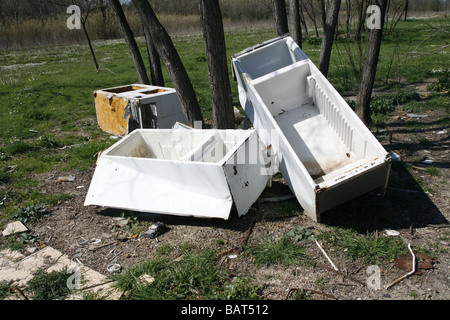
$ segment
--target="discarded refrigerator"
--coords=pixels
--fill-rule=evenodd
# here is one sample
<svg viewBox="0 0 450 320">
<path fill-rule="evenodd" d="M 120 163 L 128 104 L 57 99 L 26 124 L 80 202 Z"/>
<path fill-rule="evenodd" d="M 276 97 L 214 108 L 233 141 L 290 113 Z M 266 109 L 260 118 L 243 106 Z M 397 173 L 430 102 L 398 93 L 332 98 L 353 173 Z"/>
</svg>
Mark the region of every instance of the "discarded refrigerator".
<svg viewBox="0 0 450 320">
<path fill-rule="evenodd" d="M 268 169 L 271 160 L 264 145 L 260 141 L 255 130 L 216 130 L 188 129 L 137 129 L 100 154 L 84 205 L 94 205 L 143 212 L 172 215 L 228 219 L 234 207 L 239 216 L 246 214 L 253 203 L 257 200 L 269 181 Z"/>
<path fill-rule="evenodd" d="M 233 74 L 237 82 L 240 102 L 263 143 L 271 148 L 273 160 L 307 215 L 316 221 L 320 221 L 321 214 L 338 205 L 370 191 L 378 189 L 384 191 L 387 185 L 391 163 L 390 156 L 364 124 L 314 64 L 289 36 L 281 36 L 245 50 L 232 56 Z"/>
<path fill-rule="evenodd" d="M 180 102 L 175 89 L 150 85 L 135 84 L 121 86 L 98 90 L 94 91 L 94 96 L 96 112 L 98 124 L 103 131 L 116 135 L 122 136 L 131 133 L 134 129 L 151 128 L 160 128 L 162 129 L 171 128 L 175 122 L 187 123 L 186 118 L 182 110 Z"/>
</svg>

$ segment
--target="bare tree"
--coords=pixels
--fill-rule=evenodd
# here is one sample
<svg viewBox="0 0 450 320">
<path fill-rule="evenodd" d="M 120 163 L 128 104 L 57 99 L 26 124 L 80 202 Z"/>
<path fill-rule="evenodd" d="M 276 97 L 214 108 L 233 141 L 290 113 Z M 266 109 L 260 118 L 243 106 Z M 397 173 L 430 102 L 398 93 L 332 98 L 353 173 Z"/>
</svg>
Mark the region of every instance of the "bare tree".
<svg viewBox="0 0 450 320">
<path fill-rule="evenodd" d="M 273 8 L 273 12 L 275 23 L 276 28 L 276 32 L 278 36 L 288 33 L 289 31 L 287 15 L 285 0 L 272 0 Z"/>
<path fill-rule="evenodd" d="M 167 70 L 177 92 L 183 111 L 187 119 L 189 125 L 194 126 L 194 121 L 203 121 L 202 115 L 195 92 L 186 70 L 178 53 L 169 35 L 166 30 L 161 24 L 155 14 L 148 0 L 132 0 L 133 3 L 146 31 L 150 36 L 153 44 Z"/>
<path fill-rule="evenodd" d="M 307 15 L 312 22 L 315 30 L 316 37 L 319 37 L 318 29 L 316 19 L 316 11 L 315 4 L 317 4 L 315 0 L 302 0 L 301 3 L 301 7 L 305 9 Z"/>
<path fill-rule="evenodd" d="M 302 32 L 300 14 L 300 5 L 299 0 L 290 0 L 290 7 L 289 14 L 290 12 L 291 35 L 294 40 L 299 46 L 301 49 L 302 45 Z"/>
<path fill-rule="evenodd" d="M 327 0 L 326 13 L 324 25 L 324 37 L 322 41 L 321 47 L 318 68 L 326 78 L 328 76 L 328 72 L 332 49 L 334 37 L 335 32 L 338 19 L 339 12 L 341 0 Z"/>
<path fill-rule="evenodd" d="M 206 50 L 206 55 L 208 66 L 213 116 L 213 123 L 215 128 L 222 129 L 234 129 L 234 115 L 232 101 L 231 89 L 229 77 L 225 41 L 221 10 L 218 0 L 199 0 L 199 5 L 202 27 Z"/>
<path fill-rule="evenodd" d="M 365 63 L 356 103 L 356 112 L 363 122 L 367 124 L 371 122 L 370 103 L 376 72 L 378 61 L 382 38 L 387 2 L 389 0 L 376 0 L 375 2 L 380 10 L 380 24 L 369 31 L 367 54 Z"/>
<path fill-rule="evenodd" d="M 112 9 L 117 19 L 119 25 L 131 54 L 132 58 L 138 77 L 139 82 L 142 84 L 150 84 L 142 57 L 137 44 L 135 40 L 134 35 L 129 25 L 119 0 L 109 0 Z"/>
</svg>

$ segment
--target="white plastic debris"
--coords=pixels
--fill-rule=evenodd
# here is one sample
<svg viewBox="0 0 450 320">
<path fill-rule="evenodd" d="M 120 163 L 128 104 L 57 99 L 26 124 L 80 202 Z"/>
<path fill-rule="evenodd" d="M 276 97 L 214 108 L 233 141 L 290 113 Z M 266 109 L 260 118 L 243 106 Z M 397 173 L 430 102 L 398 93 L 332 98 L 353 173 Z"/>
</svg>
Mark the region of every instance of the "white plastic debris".
<svg viewBox="0 0 450 320">
<path fill-rule="evenodd" d="M 384 230 L 387 236 L 395 237 L 400 235 L 400 233 L 398 231 L 390 229 L 386 229 Z"/>
</svg>

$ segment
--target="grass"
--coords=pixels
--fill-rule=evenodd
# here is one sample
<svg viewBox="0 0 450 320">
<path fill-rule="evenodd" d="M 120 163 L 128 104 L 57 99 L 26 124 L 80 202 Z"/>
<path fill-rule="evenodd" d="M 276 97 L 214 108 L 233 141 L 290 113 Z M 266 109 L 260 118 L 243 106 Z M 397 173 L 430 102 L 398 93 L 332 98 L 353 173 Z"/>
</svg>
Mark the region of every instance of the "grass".
<svg viewBox="0 0 450 320">
<path fill-rule="evenodd" d="M 226 281 L 229 277 L 224 270 L 217 266 L 217 254 L 213 251 L 205 251 L 197 253 L 186 253 L 180 261 L 174 261 L 164 257 L 159 257 L 139 263 L 125 270 L 124 273 L 113 276 L 118 288 L 126 292 L 124 300 L 178 300 L 229 299 L 248 299 L 257 297 L 258 288 L 254 287 L 248 279 L 242 278 L 238 278 L 231 281 Z M 151 284 L 143 280 L 144 275 L 150 276 L 155 279 Z"/>
<path fill-rule="evenodd" d="M 368 264 L 380 264 L 385 263 L 401 254 L 407 254 L 408 252 L 407 246 L 399 239 L 375 234 L 375 233 L 363 235 L 357 233 L 353 230 L 340 228 L 336 228 L 332 231 L 328 232 L 323 232 L 320 236 L 320 238 L 325 240 L 334 246 L 338 247 L 350 258 L 354 260 L 359 259 Z"/>
<path fill-rule="evenodd" d="M 275 239 L 271 237 L 260 238 L 257 244 L 249 247 L 246 250 L 253 259 L 255 264 L 260 265 L 274 265 L 278 264 L 285 265 L 297 265 L 307 261 L 307 255 L 304 248 L 297 244 L 289 236 L 283 236 L 278 239 Z"/>
<path fill-rule="evenodd" d="M 2 281 L 0 281 L 0 299 L 2 300 L 6 298 L 10 295 L 11 295 L 10 288 L 10 287 L 6 282 Z"/>
<path fill-rule="evenodd" d="M 70 294 L 71 290 L 67 284 L 70 275 L 67 271 L 67 267 L 59 271 L 53 271 L 49 273 L 44 271 L 40 270 L 34 275 L 32 279 L 27 282 L 27 289 L 31 294 L 34 300 L 55 300 L 63 298 Z"/>
</svg>

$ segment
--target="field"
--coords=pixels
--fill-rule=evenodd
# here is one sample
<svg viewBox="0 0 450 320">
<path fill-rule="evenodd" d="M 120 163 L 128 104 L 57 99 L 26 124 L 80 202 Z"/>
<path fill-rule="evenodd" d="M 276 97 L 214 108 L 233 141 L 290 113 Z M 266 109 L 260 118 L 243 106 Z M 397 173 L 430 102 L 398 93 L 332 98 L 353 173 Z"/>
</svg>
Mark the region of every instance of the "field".
<svg viewBox="0 0 450 320">
<path fill-rule="evenodd" d="M 96 72 L 87 45 L 73 45 L 2 51 L 0 58 L 0 228 L 19 218 L 31 229 L 25 236 L 13 236 L 0 239 L 0 247 L 22 250 L 52 246 L 98 271 L 108 275 L 107 266 L 112 263 L 121 264 L 122 271 L 111 275 L 123 291 L 122 299 L 219 299 L 322 300 L 327 299 L 449 300 L 449 190 L 449 77 L 450 63 L 448 41 L 450 22 L 448 18 L 401 20 L 394 33 L 385 37 L 382 46 L 372 109 L 374 121 L 370 128 L 386 149 L 399 155 L 402 160 L 393 163 L 388 192 L 384 197 L 368 194 L 331 210 L 320 225 L 307 219 L 296 200 L 257 203 L 246 216 L 225 221 L 154 216 L 82 206 L 95 167 L 97 153 L 117 141 L 97 127 L 93 90 L 137 82 L 137 78 L 127 47 L 122 40 L 94 41 L 94 49 L 102 71 Z M 211 121 L 209 86 L 202 34 L 173 34 L 174 42 L 192 81 L 206 121 Z M 335 44 L 329 74 L 330 81 L 352 106 L 358 83 L 358 66 L 365 47 L 339 36 Z M 408 255 L 407 244 L 422 256 L 424 268 L 390 288 L 370 289 L 367 284 L 369 265 L 379 265 L 383 287 L 406 273 L 401 267 L 401 255 Z M 228 56 L 274 37 L 274 29 L 261 27 L 230 30 L 226 33 Z M 276 174 L 271 188 L 267 188 L 261 198 L 286 195 L 290 192 L 282 176 Z M 310 36 L 304 41 L 303 50 L 317 65 L 321 40 Z M 166 223 L 167 231 L 156 240 L 140 236 L 153 222 L 160 220 Z M 81 243 L 92 239 L 114 244 L 95 250 Z M 339 270 L 335 271 L 311 237 L 317 238 Z M 143 274 L 150 274 L 156 279 L 152 285 L 144 285 L 134 280 Z M 233 102 L 239 108 L 236 83 L 232 81 Z M 385 228 L 399 231 L 399 237 L 386 237 Z M 74 176 L 75 181 L 61 182 L 59 177 Z M 166 86 L 173 87 L 165 69 Z M 143 53 L 145 43 L 138 39 Z"/>
</svg>

